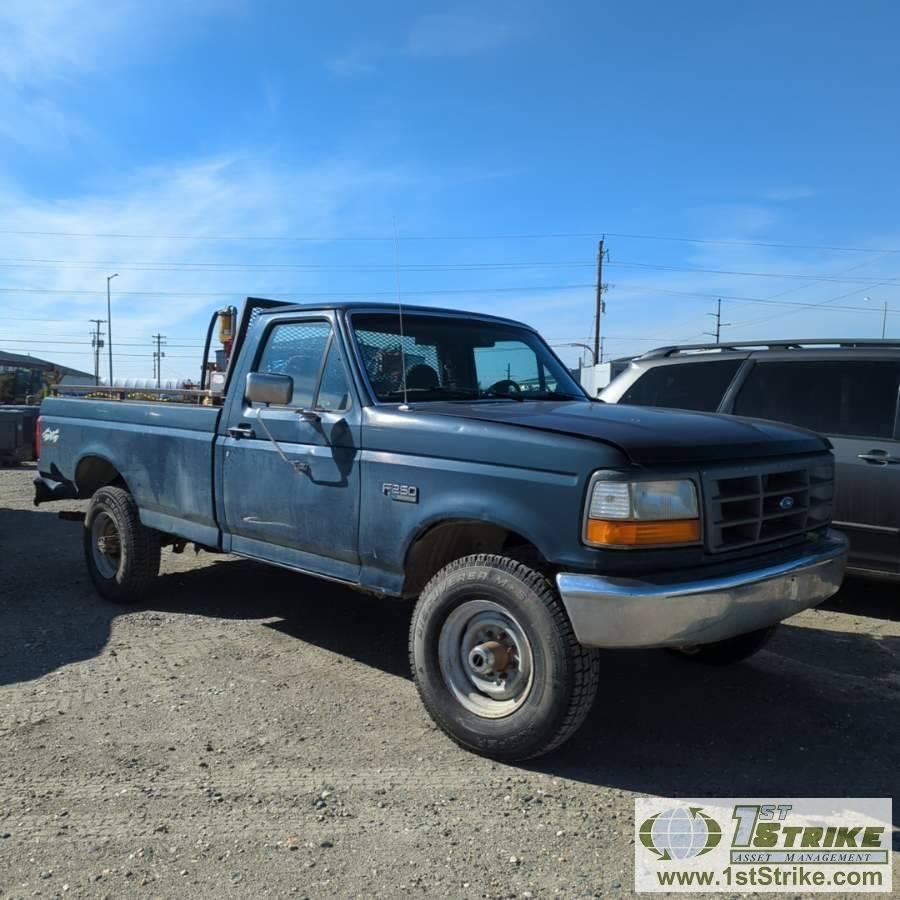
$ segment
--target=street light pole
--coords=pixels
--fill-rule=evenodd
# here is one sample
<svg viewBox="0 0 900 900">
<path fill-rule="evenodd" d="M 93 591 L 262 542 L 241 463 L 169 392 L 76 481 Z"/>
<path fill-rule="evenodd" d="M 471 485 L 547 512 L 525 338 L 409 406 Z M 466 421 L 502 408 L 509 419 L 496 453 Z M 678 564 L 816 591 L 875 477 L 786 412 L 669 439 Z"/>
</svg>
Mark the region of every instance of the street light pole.
<svg viewBox="0 0 900 900">
<path fill-rule="evenodd" d="M 573 347 L 577 347 L 582 348 L 588 351 L 591 355 L 593 359 L 593 364 L 597 365 L 599 361 L 595 352 L 593 348 L 585 343 L 573 342 L 568 342 L 563 346 Z"/>
<path fill-rule="evenodd" d="M 107 330 L 107 337 L 109 356 L 109 387 L 112 388 L 113 384 L 113 355 L 111 329 L 111 302 L 110 283 L 113 278 L 118 277 L 118 272 L 107 277 L 107 303 L 108 307 Z"/>
</svg>

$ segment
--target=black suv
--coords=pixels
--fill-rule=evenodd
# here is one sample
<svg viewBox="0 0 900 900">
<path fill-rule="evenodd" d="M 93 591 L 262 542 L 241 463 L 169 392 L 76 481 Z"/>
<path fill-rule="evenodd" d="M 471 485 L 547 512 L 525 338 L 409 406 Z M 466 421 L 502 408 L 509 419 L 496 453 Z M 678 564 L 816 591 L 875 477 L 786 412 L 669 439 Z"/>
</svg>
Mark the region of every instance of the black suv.
<svg viewBox="0 0 900 900">
<path fill-rule="evenodd" d="M 833 443 L 836 466 L 834 525 L 847 533 L 851 540 L 850 570 L 863 575 L 900 576 L 900 423 L 898 419 L 898 388 L 900 384 L 900 343 L 875 340 L 800 340 L 796 341 L 688 345 L 656 349 L 636 358 L 600 395 L 607 402 L 716 412 L 785 422 L 825 434 Z"/>
</svg>

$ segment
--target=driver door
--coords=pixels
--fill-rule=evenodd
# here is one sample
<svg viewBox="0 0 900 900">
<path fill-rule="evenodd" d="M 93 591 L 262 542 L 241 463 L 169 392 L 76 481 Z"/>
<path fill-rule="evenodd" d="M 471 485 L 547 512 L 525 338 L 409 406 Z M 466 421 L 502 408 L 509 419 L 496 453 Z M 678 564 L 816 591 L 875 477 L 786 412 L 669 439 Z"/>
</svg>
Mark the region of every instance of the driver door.
<svg viewBox="0 0 900 900">
<path fill-rule="evenodd" d="M 241 372 L 229 414 L 221 453 L 221 491 L 225 528 L 231 539 L 231 552 L 349 581 L 357 581 L 359 570 L 358 541 L 359 509 L 359 407 L 353 393 L 338 335 L 329 318 L 276 319 L 265 332 L 256 362 Z M 247 371 L 288 375 L 294 380 L 291 404 L 278 408 L 251 403 L 243 394 Z"/>
</svg>

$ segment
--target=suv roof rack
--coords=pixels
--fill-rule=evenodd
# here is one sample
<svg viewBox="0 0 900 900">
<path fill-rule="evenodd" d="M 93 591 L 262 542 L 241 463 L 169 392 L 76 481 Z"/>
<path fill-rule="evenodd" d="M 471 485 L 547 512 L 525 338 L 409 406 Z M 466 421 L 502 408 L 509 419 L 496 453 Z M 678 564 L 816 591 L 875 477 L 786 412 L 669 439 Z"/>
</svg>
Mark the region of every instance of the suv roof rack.
<svg viewBox="0 0 900 900">
<path fill-rule="evenodd" d="M 900 348 L 900 341 L 879 339 L 835 338 L 817 338 L 815 339 L 790 339 L 770 341 L 751 341 L 716 343 L 702 343 L 665 346 L 648 351 L 634 358 L 643 360 L 667 358 L 686 351 L 707 351 L 772 350 L 801 350 L 808 347 L 864 348 Z"/>
</svg>

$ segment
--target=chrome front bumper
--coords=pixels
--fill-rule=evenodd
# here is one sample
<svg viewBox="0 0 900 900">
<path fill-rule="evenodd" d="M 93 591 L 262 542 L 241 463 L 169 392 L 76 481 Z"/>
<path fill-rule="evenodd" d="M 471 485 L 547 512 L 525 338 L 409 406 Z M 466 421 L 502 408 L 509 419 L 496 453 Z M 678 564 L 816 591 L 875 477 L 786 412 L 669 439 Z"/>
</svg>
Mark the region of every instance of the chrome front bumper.
<svg viewBox="0 0 900 900">
<path fill-rule="evenodd" d="M 579 642 L 584 646 L 611 648 L 643 648 L 708 644 L 772 625 L 802 610 L 819 605 L 839 589 L 847 562 L 848 542 L 843 535 L 830 530 L 811 552 L 788 562 L 738 574 L 684 582 L 657 583 L 634 579 L 562 572 L 556 576 L 557 586 Z"/>
</svg>

